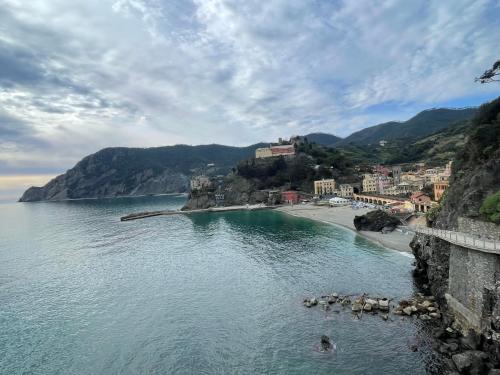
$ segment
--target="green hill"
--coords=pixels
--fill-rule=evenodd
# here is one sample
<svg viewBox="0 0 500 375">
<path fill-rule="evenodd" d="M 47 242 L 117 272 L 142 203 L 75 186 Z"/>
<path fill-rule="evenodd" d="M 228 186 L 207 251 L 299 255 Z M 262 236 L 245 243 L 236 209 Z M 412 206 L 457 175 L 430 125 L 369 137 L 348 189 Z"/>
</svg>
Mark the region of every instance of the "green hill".
<svg viewBox="0 0 500 375">
<path fill-rule="evenodd" d="M 190 176 L 198 170 L 207 169 L 207 164 L 215 164 L 209 168 L 212 174 L 226 174 L 239 161 L 253 156 L 256 148 L 264 146 L 264 144 L 257 144 L 246 147 L 232 147 L 213 144 L 197 146 L 181 145 L 150 148 L 107 148 L 86 157 L 65 173 L 52 180 L 43 187 L 31 187 L 23 195 L 19 201 L 35 201 L 126 196 L 179 192 L 188 191 Z"/>
<path fill-rule="evenodd" d="M 352 144 L 357 145 L 367 145 L 377 143 L 382 140 L 390 141 L 390 140 L 406 138 L 409 139 L 418 139 L 444 129 L 454 124 L 458 124 L 464 121 L 471 119 L 477 111 L 477 108 L 456 109 L 448 109 L 442 108 L 440 109 L 432 109 L 421 112 L 407 121 L 401 122 L 397 122 L 393 121 L 369 127 L 354 133 L 338 142 L 335 146 L 344 146 Z"/>
<path fill-rule="evenodd" d="M 333 147 L 336 144 L 342 140 L 343 139 L 339 137 L 331 134 L 325 133 L 310 133 L 300 138 L 306 139 L 310 142 L 329 147 Z"/>
</svg>

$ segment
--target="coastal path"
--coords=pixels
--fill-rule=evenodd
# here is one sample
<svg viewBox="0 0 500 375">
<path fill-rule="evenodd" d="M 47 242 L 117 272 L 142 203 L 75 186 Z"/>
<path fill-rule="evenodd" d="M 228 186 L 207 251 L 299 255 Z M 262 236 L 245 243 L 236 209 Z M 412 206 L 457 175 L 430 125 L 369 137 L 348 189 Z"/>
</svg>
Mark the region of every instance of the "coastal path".
<svg viewBox="0 0 500 375">
<path fill-rule="evenodd" d="M 500 242 L 491 239 L 481 238 L 465 233 L 433 228 L 415 227 L 409 226 L 407 228 L 417 233 L 420 233 L 436 237 L 453 244 L 478 251 L 500 255 Z"/>
</svg>

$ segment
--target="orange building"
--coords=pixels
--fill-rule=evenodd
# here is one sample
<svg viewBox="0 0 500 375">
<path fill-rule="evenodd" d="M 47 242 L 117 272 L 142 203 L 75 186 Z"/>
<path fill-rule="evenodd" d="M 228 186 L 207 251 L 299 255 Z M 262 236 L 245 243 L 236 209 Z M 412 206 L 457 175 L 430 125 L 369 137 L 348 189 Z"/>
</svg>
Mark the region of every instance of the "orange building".
<svg viewBox="0 0 500 375">
<path fill-rule="evenodd" d="M 437 201 L 439 201 L 443 195 L 445 191 L 448 187 L 449 186 L 449 182 L 446 180 L 444 181 L 442 181 L 434 183 L 434 199 Z"/>
</svg>

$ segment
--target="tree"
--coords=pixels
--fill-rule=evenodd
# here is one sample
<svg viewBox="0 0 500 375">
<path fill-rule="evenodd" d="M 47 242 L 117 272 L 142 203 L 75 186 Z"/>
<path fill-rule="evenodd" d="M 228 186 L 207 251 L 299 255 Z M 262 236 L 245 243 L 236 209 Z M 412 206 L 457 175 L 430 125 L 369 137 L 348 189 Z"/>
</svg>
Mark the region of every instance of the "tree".
<svg viewBox="0 0 500 375">
<path fill-rule="evenodd" d="M 485 214 L 488 220 L 497 224 L 500 224 L 500 190 L 494 194 L 487 197 L 484 201 L 480 209 L 480 213 Z"/>
<path fill-rule="evenodd" d="M 476 78 L 475 81 L 483 84 L 484 83 L 488 83 L 496 81 L 500 81 L 500 79 L 495 79 L 495 77 L 500 76 L 500 59 L 493 64 L 492 68 L 485 71 L 481 76 Z"/>
</svg>

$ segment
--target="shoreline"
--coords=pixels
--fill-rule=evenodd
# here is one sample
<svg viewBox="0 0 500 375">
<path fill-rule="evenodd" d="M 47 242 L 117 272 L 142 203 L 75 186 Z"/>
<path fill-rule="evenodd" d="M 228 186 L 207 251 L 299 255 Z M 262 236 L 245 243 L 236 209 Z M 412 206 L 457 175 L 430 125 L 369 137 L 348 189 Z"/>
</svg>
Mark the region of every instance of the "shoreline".
<svg viewBox="0 0 500 375">
<path fill-rule="evenodd" d="M 330 207 L 306 205 L 298 205 L 294 206 L 281 206 L 275 210 L 291 216 L 313 220 L 326 224 L 333 225 L 349 230 L 360 236 L 388 249 L 398 252 L 405 256 L 414 257 L 409 245 L 413 236 L 409 234 L 404 234 L 396 230 L 387 234 L 383 234 L 379 232 L 361 231 L 356 230 L 353 223 L 354 216 L 358 215 L 362 215 L 372 210 L 364 209 L 353 210 L 350 206 L 336 207 Z"/>
</svg>

